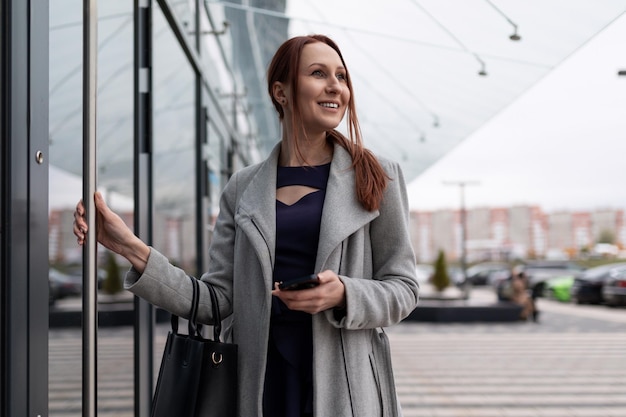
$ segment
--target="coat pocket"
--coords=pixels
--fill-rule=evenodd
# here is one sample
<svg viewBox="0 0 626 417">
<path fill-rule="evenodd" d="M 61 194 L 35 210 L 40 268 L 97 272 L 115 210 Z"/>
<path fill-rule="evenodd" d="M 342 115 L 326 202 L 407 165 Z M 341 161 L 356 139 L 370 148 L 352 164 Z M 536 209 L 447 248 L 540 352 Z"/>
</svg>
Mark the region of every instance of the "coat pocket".
<svg viewBox="0 0 626 417">
<path fill-rule="evenodd" d="M 383 417 L 400 417 L 399 406 L 396 393 L 391 357 L 390 347 L 388 337 L 382 328 L 376 329 L 372 332 L 372 353 L 370 356 L 370 361 L 378 388 Z"/>
</svg>

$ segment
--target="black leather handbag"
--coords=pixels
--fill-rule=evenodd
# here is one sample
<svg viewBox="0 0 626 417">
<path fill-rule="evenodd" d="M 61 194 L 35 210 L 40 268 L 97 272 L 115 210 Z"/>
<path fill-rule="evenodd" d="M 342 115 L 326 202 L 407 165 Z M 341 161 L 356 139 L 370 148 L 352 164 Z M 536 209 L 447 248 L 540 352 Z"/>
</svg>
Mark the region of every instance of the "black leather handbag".
<svg viewBox="0 0 626 417">
<path fill-rule="evenodd" d="M 188 324 L 188 335 L 178 333 L 178 316 L 172 315 L 171 321 L 172 329 L 168 334 L 152 404 L 151 417 L 235 417 L 237 413 L 237 344 L 220 342 L 221 320 L 216 293 L 212 286 L 207 283 L 211 296 L 214 325 L 214 339 L 210 340 L 203 337 L 196 321 L 199 301 L 199 281 L 191 276 L 193 286 L 193 295 Z"/>
</svg>

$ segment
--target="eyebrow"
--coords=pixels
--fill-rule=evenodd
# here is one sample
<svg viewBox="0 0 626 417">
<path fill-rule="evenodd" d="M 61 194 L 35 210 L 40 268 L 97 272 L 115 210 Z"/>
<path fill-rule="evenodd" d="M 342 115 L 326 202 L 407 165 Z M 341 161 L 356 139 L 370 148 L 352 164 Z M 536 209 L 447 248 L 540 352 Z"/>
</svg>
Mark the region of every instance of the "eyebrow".
<svg viewBox="0 0 626 417">
<path fill-rule="evenodd" d="M 326 68 L 330 67 L 326 64 L 318 62 L 314 62 L 307 66 L 307 68 L 309 68 L 315 66 L 321 66 L 325 68 Z M 342 64 L 341 66 L 337 67 L 338 69 L 345 70 L 345 68 Z"/>
</svg>

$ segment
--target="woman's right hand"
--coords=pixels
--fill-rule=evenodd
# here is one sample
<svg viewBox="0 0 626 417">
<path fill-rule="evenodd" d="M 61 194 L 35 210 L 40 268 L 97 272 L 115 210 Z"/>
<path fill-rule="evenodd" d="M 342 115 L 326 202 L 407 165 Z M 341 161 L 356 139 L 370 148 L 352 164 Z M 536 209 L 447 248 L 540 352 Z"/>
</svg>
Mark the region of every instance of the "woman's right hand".
<svg viewBox="0 0 626 417">
<path fill-rule="evenodd" d="M 133 265 L 137 269 L 142 272 L 149 256 L 150 251 L 149 247 L 140 240 L 125 223 L 122 218 L 110 209 L 99 191 L 94 194 L 94 199 L 96 214 L 96 238 L 98 242 L 113 252 L 121 255 L 128 259 Z M 77 205 L 74 214 L 74 219 L 73 232 L 77 238 L 78 245 L 83 245 L 85 241 L 86 235 L 89 231 L 85 216 L 85 209 L 82 199 Z"/>
</svg>

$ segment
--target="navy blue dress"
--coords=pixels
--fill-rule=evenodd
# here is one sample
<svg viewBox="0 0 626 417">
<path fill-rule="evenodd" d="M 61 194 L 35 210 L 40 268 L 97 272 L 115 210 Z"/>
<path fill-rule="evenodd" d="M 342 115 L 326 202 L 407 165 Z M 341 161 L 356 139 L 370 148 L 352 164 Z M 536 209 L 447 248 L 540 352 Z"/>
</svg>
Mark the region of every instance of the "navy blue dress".
<svg viewBox="0 0 626 417">
<path fill-rule="evenodd" d="M 290 310 L 277 297 L 273 297 L 264 396 L 264 417 L 295 417 L 312 416 L 313 410 L 312 334 L 311 314 Z M 277 188 L 293 185 L 307 186 L 319 190 L 309 193 L 290 206 L 276 200 L 276 259 L 274 267 L 274 282 L 316 273 L 315 266 L 323 205 L 330 168 L 330 164 L 312 167 L 278 167 L 277 178 Z"/>
</svg>

